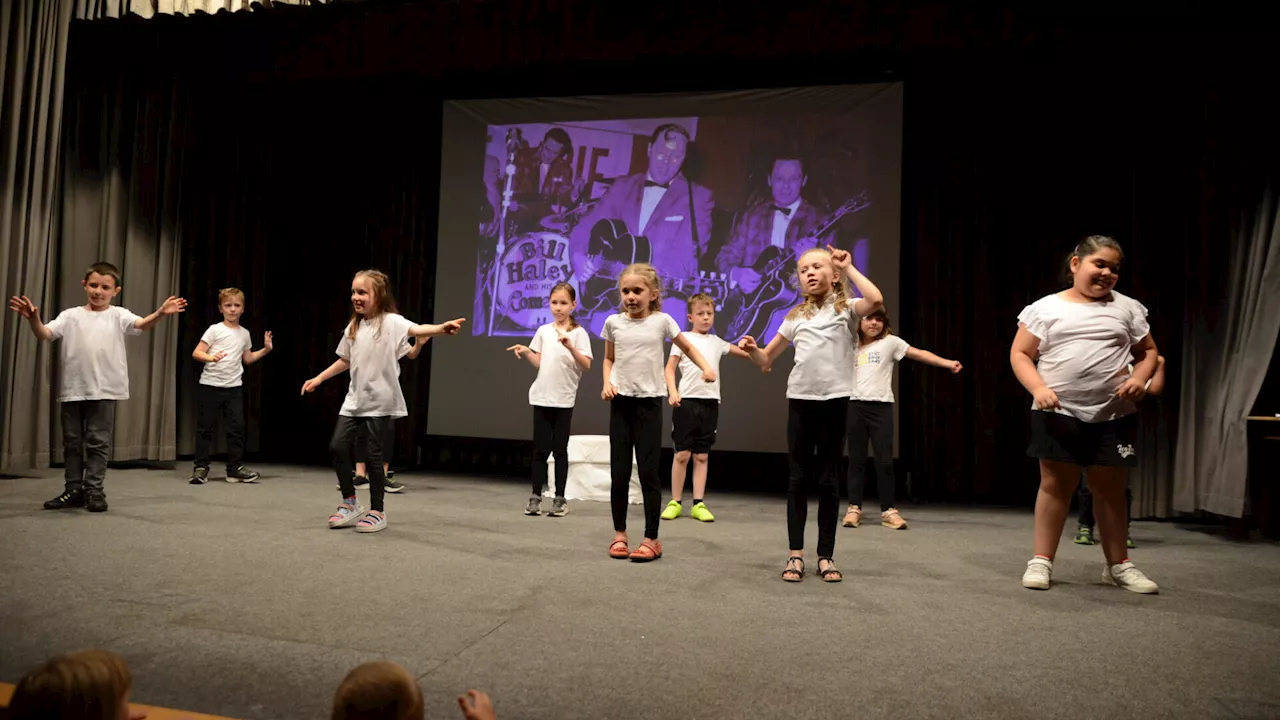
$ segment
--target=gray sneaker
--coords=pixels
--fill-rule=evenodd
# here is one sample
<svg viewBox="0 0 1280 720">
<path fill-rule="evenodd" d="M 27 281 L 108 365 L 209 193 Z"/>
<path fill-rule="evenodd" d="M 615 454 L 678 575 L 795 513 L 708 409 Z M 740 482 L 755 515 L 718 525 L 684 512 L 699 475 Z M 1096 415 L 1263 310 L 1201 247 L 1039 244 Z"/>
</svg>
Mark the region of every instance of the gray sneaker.
<svg viewBox="0 0 1280 720">
<path fill-rule="evenodd" d="M 563 497 L 554 498 L 551 511 L 546 514 L 550 517 L 562 517 L 568 514 L 567 500 Z"/>
<path fill-rule="evenodd" d="M 189 484 L 198 485 L 206 484 L 208 480 L 208 467 L 195 467 L 189 480 Z"/>
<path fill-rule="evenodd" d="M 541 507 L 541 497 L 537 496 L 533 496 L 529 498 L 524 514 L 530 516 L 537 516 L 541 515 L 540 505 Z"/>
</svg>

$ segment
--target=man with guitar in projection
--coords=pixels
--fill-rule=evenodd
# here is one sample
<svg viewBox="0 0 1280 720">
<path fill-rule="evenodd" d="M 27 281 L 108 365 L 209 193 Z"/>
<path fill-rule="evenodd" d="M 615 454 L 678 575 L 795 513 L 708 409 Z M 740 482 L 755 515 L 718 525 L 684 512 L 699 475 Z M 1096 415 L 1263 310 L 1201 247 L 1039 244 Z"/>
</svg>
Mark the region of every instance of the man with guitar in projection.
<svg viewBox="0 0 1280 720">
<path fill-rule="evenodd" d="M 814 247 L 838 244 L 835 225 L 844 214 L 862 209 L 853 199 L 845 203 L 832 215 L 801 197 L 807 181 L 802 158 L 776 157 L 767 181 L 772 197 L 753 205 L 739 215 L 730 236 L 717 257 L 716 268 L 728 276 L 731 289 L 720 317 L 724 322 L 723 337 L 732 340 L 745 335 L 768 338 L 767 331 L 778 327 L 783 316 L 800 301 L 797 292 L 791 285 L 788 276 L 794 269 L 795 259 Z"/>
<path fill-rule="evenodd" d="M 714 200 L 711 190 L 691 181 L 681 173 L 690 141 L 688 130 L 676 124 L 659 125 L 650 138 L 647 171 L 618 178 L 591 211 L 575 228 L 570 242 L 573 265 L 580 280 L 579 315 L 591 333 L 598 336 L 607 315 L 618 312 L 614 290 L 619 272 L 632 262 L 648 262 L 657 268 L 664 284 L 664 311 L 678 319 L 687 315 L 681 298 L 709 289 L 698 283 L 699 262 L 709 241 Z"/>
</svg>

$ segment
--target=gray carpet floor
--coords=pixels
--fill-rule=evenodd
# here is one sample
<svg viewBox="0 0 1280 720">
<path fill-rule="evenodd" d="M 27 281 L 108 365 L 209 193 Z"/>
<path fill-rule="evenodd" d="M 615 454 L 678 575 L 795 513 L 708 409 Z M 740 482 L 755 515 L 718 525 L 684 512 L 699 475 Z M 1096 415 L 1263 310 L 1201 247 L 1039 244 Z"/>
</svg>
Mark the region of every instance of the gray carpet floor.
<svg viewBox="0 0 1280 720">
<path fill-rule="evenodd" d="M 702 524 L 685 517 L 661 527 L 667 556 L 649 565 L 615 561 L 605 555 L 612 531 L 607 504 L 573 502 L 568 518 L 524 517 L 525 486 L 507 481 L 404 474 L 408 492 L 388 499 L 390 529 L 374 536 L 327 529 L 325 519 L 338 500 L 332 474 L 313 468 L 265 467 L 261 484 L 189 486 L 184 465 L 177 470 L 112 470 L 108 477 L 109 513 L 45 512 L 38 505 L 62 489 L 56 470 L 39 479 L 0 480 L 0 680 L 15 682 L 28 668 L 57 653 L 95 645 L 120 652 L 133 669 L 135 701 L 244 718 L 325 718 L 334 689 L 349 668 L 380 657 L 400 661 L 421 680 L 429 718 L 460 717 L 453 698 L 473 686 L 493 695 L 500 718 L 770 718 L 897 717 L 1278 718 L 1280 708 L 1280 546 L 1233 542 L 1199 529 L 1164 523 L 1135 523 L 1135 562 L 1163 586 L 1160 596 L 1141 596 L 1100 584 L 1101 550 L 1064 542 L 1051 592 L 1025 591 L 1018 582 L 1029 553 L 1031 515 L 1026 511 L 939 507 L 907 509 L 911 530 L 896 533 L 874 524 L 840 531 L 836 554 L 847 581 L 826 585 L 812 575 L 795 585 L 779 581 L 786 550 L 784 501 L 776 497 L 713 495 L 716 523 Z M 631 507 L 633 537 L 640 537 L 642 512 Z"/>
</svg>

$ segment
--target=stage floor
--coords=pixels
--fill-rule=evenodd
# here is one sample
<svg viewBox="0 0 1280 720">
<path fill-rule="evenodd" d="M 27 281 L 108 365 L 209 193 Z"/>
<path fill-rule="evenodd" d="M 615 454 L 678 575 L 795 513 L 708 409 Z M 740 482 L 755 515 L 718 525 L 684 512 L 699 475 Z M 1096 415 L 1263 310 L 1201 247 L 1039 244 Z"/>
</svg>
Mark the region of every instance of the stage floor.
<svg viewBox="0 0 1280 720">
<path fill-rule="evenodd" d="M 898 533 L 873 524 L 839 531 L 836 556 L 846 582 L 826 585 L 811 574 L 799 585 L 779 580 L 786 553 L 785 502 L 776 497 L 712 495 L 717 522 L 704 525 L 685 517 L 661 526 L 667 557 L 648 565 L 612 560 L 605 555 L 612 531 L 607 504 L 573 502 L 567 518 L 524 517 L 527 486 L 511 481 L 406 474 L 407 493 L 388 497 L 390 529 L 371 536 L 327 528 L 325 520 L 339 499 L 331 471 L 267 465 L 261 484 L 189 486 L 185 463 L 176 470 L 112 470 L 106 480 L 111 512 L 42 511 L 39 504 L 61 491 L 60 473 L 1 482 L 0 680 L 14 682 L 31 666 L 59 652 L 97 646 L 120 652 L 132 665 L 135 701 L 244 718 L 325 718 L 337 683 L 351 667 L 380 657 L 400 661 L 421 679 L 429 718 L 458 717 L 454 697 L 472 686 L 491 693 L 500 718 L 1158 717 L 1163 718 L 1280 718 L 1280 545 L 1237 544 L 1198 528 L 1136 523 L 1134 560 L 1163 587 L 1160 596 L 1140 596 L 1100 584 L 1101 550 L 1063 542 L 1052 591 L 1036 593 L 1019 586 L 1032 535 L 1030 511 L 935 507 L 904 509 L 912 529 Z M 642 512 L 631 506 L 632 538 L 642 536 Z"/>
</svg>

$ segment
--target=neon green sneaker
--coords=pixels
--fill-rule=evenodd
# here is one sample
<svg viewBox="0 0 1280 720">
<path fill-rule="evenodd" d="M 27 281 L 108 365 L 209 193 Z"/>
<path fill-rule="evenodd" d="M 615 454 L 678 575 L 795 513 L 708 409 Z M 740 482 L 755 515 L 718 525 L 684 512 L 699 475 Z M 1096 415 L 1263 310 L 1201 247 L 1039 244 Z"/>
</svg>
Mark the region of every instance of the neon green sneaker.
<svg viewBox="0 0 1280 720">
<path fill-rule="evenodd" d="M 1086 545 L 1094 545 L 1093 528 L 1088 526 L 1080 525 L 1074 538 L 1073 542 L 1077 544 Z"/>
<path fill-rule="evenodd" d="M 679 501 L 671 500 L 661 514 L 661 518 L 665 520 L 673 520 L 679 518 L 681 515 L 683 510 L 682 505 Z"/>
<path fill-rule="evenodd" d="M 693 518 L 703 522 L 712 522 L 716 519 L 714 516 L 702 501 L 693 505 L 690 514 Z"/>
<path fill-rule="evenodd" d="M 1137 547 L 1136 544 L 1131 537 L 1127 537 L 1126 542 L 1126 547 L 1129 549 L 1134 549 Z"/>
</svg>

